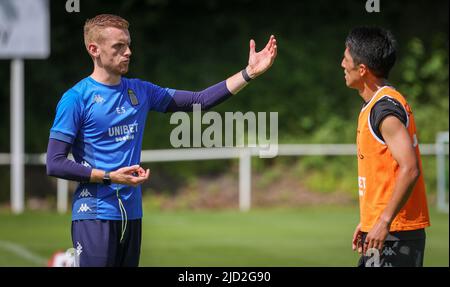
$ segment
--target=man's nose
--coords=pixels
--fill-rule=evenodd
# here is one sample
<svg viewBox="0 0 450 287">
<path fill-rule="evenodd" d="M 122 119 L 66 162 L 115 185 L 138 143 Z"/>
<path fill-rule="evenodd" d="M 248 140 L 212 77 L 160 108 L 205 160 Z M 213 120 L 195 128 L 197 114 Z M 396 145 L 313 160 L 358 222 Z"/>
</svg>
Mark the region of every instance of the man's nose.
<svg viewBox="0 0 450 287">
<path fill-rule="evenodd" d="M 127 48 L 124 55 L 128 57 L 130 57 L 132 54 L 132 52 L 130 48 L 131 47 L 127 47 Z"/>
</svg>

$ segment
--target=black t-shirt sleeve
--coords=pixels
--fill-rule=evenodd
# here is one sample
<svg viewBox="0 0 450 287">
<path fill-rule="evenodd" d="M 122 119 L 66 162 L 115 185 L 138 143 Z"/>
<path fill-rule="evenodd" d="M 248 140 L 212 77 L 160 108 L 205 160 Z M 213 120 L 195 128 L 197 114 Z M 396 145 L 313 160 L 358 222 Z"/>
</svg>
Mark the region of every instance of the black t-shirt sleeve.
<svg viewBox="0 0 450 287">
<path fill-rule="evenodd" d="M 386 97 L 377 102 L 373 107 L 370 114 L 370 123 L 372 127 L 373 131 L 377 137 L 384 141 L 380 129 L 380 125 L 383 120 L 388 116 L 396 116 L 406 127 L 407 121 L 407 115 L 405 110 L 399 101 L 392 98 Z"/>
</svg>

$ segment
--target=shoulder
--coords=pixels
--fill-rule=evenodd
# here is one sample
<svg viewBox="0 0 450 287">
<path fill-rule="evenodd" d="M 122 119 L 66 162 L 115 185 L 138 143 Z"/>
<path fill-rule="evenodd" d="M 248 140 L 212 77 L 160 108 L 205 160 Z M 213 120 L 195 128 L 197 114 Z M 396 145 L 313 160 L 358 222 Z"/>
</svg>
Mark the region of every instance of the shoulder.
<svg viewBox="0 0 450 287">
<path fill-rule="evenodd" d="M 77 83 L 63 94 L 60 103 L 72 104 L 83 105 L 83 104 L 87 99 L 91 88 L 87 79 L 88 78 L 85 78 Z"/>
<path fill-rule="evenodd" d="M 395 113 L 404 117 L 408 117 L 409 111 L 409 107 L 407 102 L 404 96 L 396 89 L 392 86 L 385 86 L 381 92 L 381 94 L 377 100 L 374 104 L 371 110 L 371 114 L 378 113 L 384 113 L 388 114 Z"/>
<path fill-rule="evenodd" d="M 401 102 L 395 98 L 389 96 L 385 96 L 381 98 L 373 105 L 372 111 L 375 110 L 379 111 L 382 110 L 391 110 L 402 109 L 403 106 Z"/>
<path fill-rule="evenodd" d="M 154 83 L 147 81 L 135 78 L 133 79 L 123 78 L 126 82 L 127 87 L 132 89 L 135 90 L 144 92 L 147 95 L 163 95 L 168 94 L 172 96 L 175 90 L 164 87 L 162 87 Z"/>
<path fill-rule="evenodd" d="M 122 77 L 122 81 L 129 87 L 138 87 L 145 86 L 151 83 L 148 82 L 143 80 L 142 80 L 138 78 L 130 78 Z"/>
<path fill-rule="evenodd" d="M 150 82 L 142 80 L 138 78 L 127 78 L 123 77 L 122 79 L 123 79 L 125 86 L 129 89 L 131 89 L 140 94 L 141 91 L 143 94 L 147 94 L 157 86 Z"/>
<path fill-rule="evenodd" d="M 404 106 L 407 102 L 405 97 L 402 94 L 402 93 L 395 88 L 391 86 L 386 86 L 382 91 L 380 96 L 379 99 L 379 100 L 384 99 L 387 97 L 393 99 L 394 99 L 402 105 Z"/>
<path fill-rule="evenodd" d="M 370 111 L 369 124 L 377 137 L 383 141 L 384 141 L 380 128 L 382 123 L 390 116 L 396 118 L 396 120 L 392 119 L 388 122 L 399 121 L 407 128 L 409 124 L 409 119 L 408 114 L 405 108 L 401 102 L 395 97 L 387 95 L 380 98 L 373 106 Z"/>
<path fill-rule="evenodd" d="M 386 116 L 392 115 L 396 117 L 406 126 L 408 121 L 408 115 L 406 110 L 402 103 L 398 99 L 387 96 L 383 97 L 375 103 L 371 110 L 371 122 L 381 122 Z"/>
</svg>

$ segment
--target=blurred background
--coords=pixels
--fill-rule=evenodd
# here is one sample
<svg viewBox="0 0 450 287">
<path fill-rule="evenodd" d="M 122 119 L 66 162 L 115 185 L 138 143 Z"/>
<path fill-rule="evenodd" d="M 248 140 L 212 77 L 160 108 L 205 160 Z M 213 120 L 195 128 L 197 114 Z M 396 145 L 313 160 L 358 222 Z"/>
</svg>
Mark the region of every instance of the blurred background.
<svg viewBox="0 0 450 287">
<path fill-rule="evenodd" d="M 271 33 L 277 37 L 279 55 L 271 69 L 235 96 L 213 109 L 220 113 L 232 111 L 278 112 L 279 144 L 354 144 L 358 115 L 363 101 L 357 92 L 346 88 L 341 64 L 346 34 L 354 27 L 360 25 L 379 25 L 392 31 L 399 43 L 398 60 L 389 81 L 406 96 L 414 111 L 420 144 L 436 144 L 437 134 L 449 129 L 448 34 L 448 0 L 380 1 L 380 13 L 367 13 L 364 0 L 324 1 L 299 1 L 201 0 L 197 1 L 143 0 L 112 1 L 100 0 L 80 1 L 80 12 L 67 13 L 65 0 L 50 0 L 50 54 L 47 59 L 25 60 L 25 154 L 45 154 L 57 103 L 64 92 L 92 72 L 92 63 L 83 45 L 83 27 L 85 20 L 101 13 L 117 14 L 129 20 L 133 54 L 128 77 L 137 77 L 165 87 L 188 90 L 201 90 L 224 79 L 247 66 L 249 39 L 255 39 L 257 50 L 263 49 Z M 142 163 L 152 171 L 151 180 L 143 186 L 144 202 L 143 236 L 141 266 L 354 266 L 359 256 L 351 251 L 352 234 L 359 218 L 356 155 L 287 155 L 269 159 L 251 158 L 251 208 L 244 212 L 239 209 L 240 159 L 231 159 Z M 45 165 L 31 162 L 25 165 L 25 213 L 12 215 L 10 203 L 11 173 L 9 163 L 0 164 L 0 266 L 43 266 L 55 251 L 71 248 L 70 229 L 70 201 L 76 183 L 69 183 L 68 212 L 57 212 L 57 180 L 46 176 Z M 430 152 L 422 157 L 432 224 L 428 231 L 425 266 L 449 266 L 448 200 L 447 213 L 437 210 L 438 172 L 446 173 L 445 188 L 448 197 L 448 151 L 444 164 L 438 166 L 435 152 Z M 10 60 L 4 59 L 0 61 L 0 154 L 10 154 Z M 170 114 L 149 113 L 143 143 L 143 150 L 170 149 Z"/>
</svg>

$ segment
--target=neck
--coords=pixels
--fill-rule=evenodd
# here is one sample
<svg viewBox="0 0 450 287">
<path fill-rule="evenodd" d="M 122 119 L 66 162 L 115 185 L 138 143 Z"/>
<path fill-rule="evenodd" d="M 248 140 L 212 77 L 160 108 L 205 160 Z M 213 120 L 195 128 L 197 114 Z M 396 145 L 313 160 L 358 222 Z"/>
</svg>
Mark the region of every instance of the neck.
<svg viewBox="0 0 450 287">
<path fill-rule="evenodd" d="M 121 79 L 121 75 L 115 74 L 113 74 L 107 71 L 103 68 L 99 67 L 96 65 L 92 74 L 91 73 L 91 78 L 100 83 L 107 85 L 111 85 L 111 86 L 120 84 Z"/>
<path fill-rule="evenodd" d="M 374 80 L 366 82 L 363 83 L 363 88 L 359 89 L 359 93 L 365 102 L 369 102 L 375 94 L 379 89 L 387 84 L 387 81 L 384 79 L 375 78 Z"/>
</svg>

